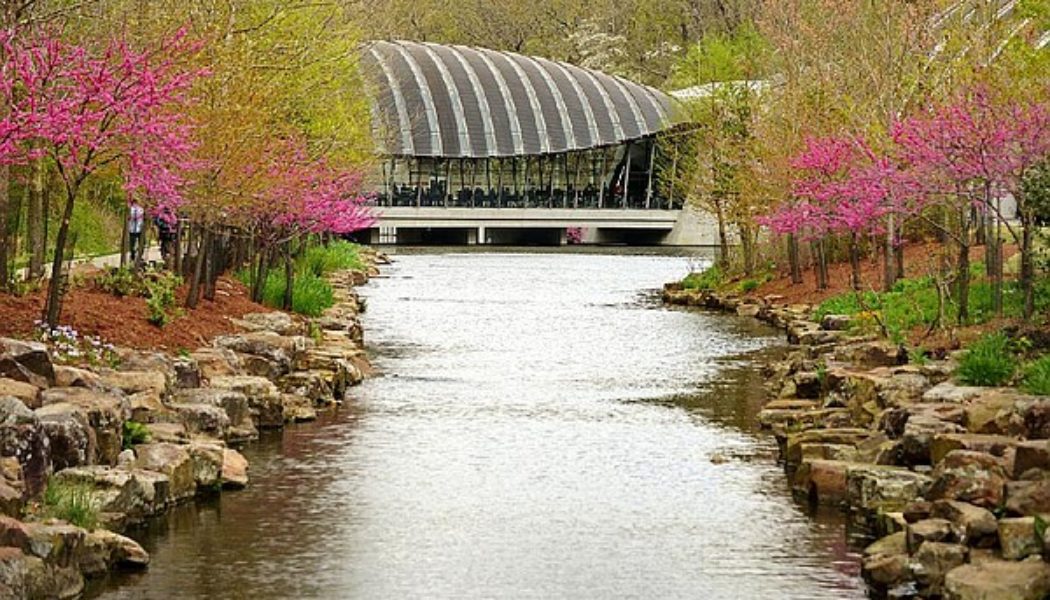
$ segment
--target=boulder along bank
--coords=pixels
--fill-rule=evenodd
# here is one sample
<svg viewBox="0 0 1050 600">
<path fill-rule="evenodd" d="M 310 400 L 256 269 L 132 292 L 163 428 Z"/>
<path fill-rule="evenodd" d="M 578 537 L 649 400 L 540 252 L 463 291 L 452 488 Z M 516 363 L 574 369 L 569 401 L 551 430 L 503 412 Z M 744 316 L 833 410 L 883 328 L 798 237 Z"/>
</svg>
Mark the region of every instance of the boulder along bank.
<svg viewBox="0 0 1050 600">
<path fill-rule="evenodd" d="M 341 272 L 329 276 L 337 301 L 318 318 L 308 319 L 280 312 L 252 313 L 233 320 L 244 332 L 218 337 L 208 346 L 174 356 L 156 352 L 118 348 L 119 360 L 113 367 L 59 365 L 46 344 L 0 337 L 0 598 L 75 598 L 83 592 L 86 579 L 102 576 L 116 568 L 146 569 L 150 555 L 137 543 L 119 532 L 195 498 L 245 487 L 249 482 L 249 463 L 235 448 L 258 437 L 260 431 L 316 418 L 317 412 L 337 406 L 372 370 L 364 351 L 359 315 L 364 308 L 354 288 L 378 273 L 377 265 L 387 262 L 383 255 L 365 250 L 366 270 Z M 53 517 L 47 497 L 60 493 L 72 494 L 98 516 L 96 527 L 79 527 Z"/>
<path fill-rule="evenodd" d="M 848 513 L 850 523 L 878 539 L 864 550 L 862 573 L 875 596 L 897 598 L 943 598 L 955 600 L 1039 600 L 1050 596 L 1050 409 L 1050 397 L 1028 395 L 1015 388 L 967 387 L 952 382 L 956 364 L 952 357 L 909 365 L 907 351 L 887 341 L 850 334 L 848 317 L 827 316 L 819 323 L 811 319 L 812 306 L 783 304 L 776 295 L 760 299 L 684 289 L 669 283 L 663 291 L 663 302 L 751 316 L 783 330 L 794 347 L 784 360 L 764 366 L 770 387 L 769 400 L 757 418 L 776 438 L 787 475 L 795 496 L 813 503 L 838 507 Z"/>
</svg>

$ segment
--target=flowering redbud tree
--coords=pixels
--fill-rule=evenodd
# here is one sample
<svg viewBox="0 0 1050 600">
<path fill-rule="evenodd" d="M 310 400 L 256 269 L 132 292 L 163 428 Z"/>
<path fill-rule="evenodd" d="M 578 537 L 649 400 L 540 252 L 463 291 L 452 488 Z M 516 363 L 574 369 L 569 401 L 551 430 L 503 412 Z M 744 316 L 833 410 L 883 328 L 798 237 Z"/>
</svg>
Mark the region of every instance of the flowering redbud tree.
<svg viewBox="0 0 1050 600">
<path fill-rule="evenodd" d="M 144 195 L 161 205 L 176 205 L 181 202 L 179 173 L 190 156 L 189 128 L 178 109 L 187 101 L 187 90 L 199 73 L 183 69 L 179 60 L 195 48 L 181 32 L 148 51 L 134 50 L 124 40 L 113 40 L 97 53 L 65 42 L 52 35 L 30 36 L 5 33 L 4 82 L 0 92 L 9 109 L 0 124 L 0 152 L 8 152 L 11 161 L 38 151 L 54 160 L 65 194 L 43 319 L 51 326 L 58 325 L 63 287 L 63 264 L 74 205 L 83 182 L 103 168 L 120 168 L 128 192 Z M 25 150 L 28 139 L 34 142 L 32 151 Z"/>
</svg>

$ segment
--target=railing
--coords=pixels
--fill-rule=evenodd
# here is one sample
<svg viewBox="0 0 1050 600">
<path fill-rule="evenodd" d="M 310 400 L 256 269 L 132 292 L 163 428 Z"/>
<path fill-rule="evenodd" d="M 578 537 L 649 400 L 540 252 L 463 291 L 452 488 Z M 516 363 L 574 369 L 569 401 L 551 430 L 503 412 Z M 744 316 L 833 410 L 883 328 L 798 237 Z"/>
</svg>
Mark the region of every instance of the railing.
<svg viewBox="0 0 1050 600">
<path fill-rule="evenodd" d="M 406 186 L 398 188 L 394 192 L 375 194 L 371 204 L 380 207 L 520 208 L 605 209 L 678 210 L 683 207 L 680 201 L 671 202 L 655 193 L 630 193 L 626 197 L 618 190 L 587 188 L 579 190 L 531 190 L 517 193 L 508 187 L 501 190 L 480 188 L 459 190 L 453 193 L 446 193 L 442 186 L 417 188 Z"/>
</svg>

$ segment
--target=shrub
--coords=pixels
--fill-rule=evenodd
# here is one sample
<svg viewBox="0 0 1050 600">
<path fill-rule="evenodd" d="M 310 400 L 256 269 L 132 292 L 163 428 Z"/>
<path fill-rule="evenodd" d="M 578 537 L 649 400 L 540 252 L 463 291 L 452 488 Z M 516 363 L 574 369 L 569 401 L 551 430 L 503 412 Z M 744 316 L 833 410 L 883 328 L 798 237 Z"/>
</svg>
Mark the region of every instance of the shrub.
<svg viewBox="0 0 1050 600">
<path fill-rule="evenodd" d="M 1013 375 L 1016 369 L 1016 362 L 1009 349 L 1009 340 L 1001 332 L 984 336 L 972 344 L 963 354 L 957 371 L 957 375 L 960 381 L 968 385 L 987 386 L 997 386 L 1007 383 Z"/>
<path fill-rule="evenodd" d="M 682 285 L 684 289 L 692 290 L 711 291 L 715 289 L 723 280 L 723 275 L 720 269 L 716 266 L 712 266 L 703 271 L 690 273 L 682 280 Z"/>
<path fill-rule="evenodd" d="M 349 242 L 338 240 L 324 245 L 318 245 L 308 248 L 298 262 L 297 270 L 300 274 L 310 273 L 317 277 L 323 277 L 328 274 L 339 270 L 358 269 L 364 268 L 364 264 L 360 257 L 358 246 Z"/>
<path fill-rule="evenodd" d="M 921 347 L 912 348 L 908 353 L 908 363 L 919 365 L 924 365 L 928 363 L 928 354 L 927 350 Z"/>
<path fill-rule="evenodd" d="M 740 284 L 740 289 L 742 293 L 748 293 L 755 290 L 760 286 L 760 282 L 754 279 L 745 279 Z"/>
<path fill-rule="evenodd" d="M 1037 395 L 1050 395 L 1050 354 L 1047 354 L 1027 365 L 1024 371 L 1024 376 L 1022 384 L 1023 389 L 1029 393 Z"/>
<path fill-rule="evenodd" d="M 148 442 L 151 436 L 149 429 L 146 425 L 138 422 L 129 420 L 124 422 L 122 430 L 122 448 L 129 449 L 135 445 Z"/>
<path fill-rule="evenodd" d="M 85 484 L 68 484 L 51 481 L 45 489 L 43 497 L 43 511 L 46 517 L 60 519 L 85 529 L 94 529 L 98 522 L 99 510 L 93 494 L 93 487 Z"/>
<path fill-rule="evenodd" d="M 292 311 L 303 315 L 315 317 L 334 304 L 334 293 L 329 283 L 322 278 L 311 273 L 300 273 L 293 278 L 292 301 Z M 268 275 L 263 290 L 263 304 L 275 308 L 281 308 L 283 304 L 285 288 L 285 280 L 283 271 L 273 270 Z"/>
<path fill-rule="evenodd" d="M 167 272 L 158 272 L 145 279 L 147 314 L 147 318 L 149 322 L 159 327 L 163 327 L 179 315 L 176 303 L 176 290 L 182 282 L 180 276 Z"/>
<path fill-rule="evenodd" d="M 101 275 L 96 278 L 96 284 L 101 290 L 119 297 L 130 296 L 140 296 L 146 293 L 145 285 L 142 278 L 133 270 L 129 268 L 117 268 L 115 267 L 108 270 L 105 274 Z"/>
</svg>

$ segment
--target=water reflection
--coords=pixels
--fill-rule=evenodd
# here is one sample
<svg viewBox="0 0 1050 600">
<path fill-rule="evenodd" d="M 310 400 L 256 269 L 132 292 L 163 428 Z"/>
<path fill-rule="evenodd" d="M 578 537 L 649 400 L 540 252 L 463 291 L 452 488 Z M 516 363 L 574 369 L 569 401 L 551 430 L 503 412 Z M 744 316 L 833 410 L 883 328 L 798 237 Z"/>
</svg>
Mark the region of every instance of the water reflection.
<svg viewBox="0 0 1050 600">
<path fill-rule="evenodd" d="M 862 598 L 854 555 L 846 548 L 839 518 L 811 518 L 791 501 L 782 474 L 772 460 L 773 442 L 753 431 L 753 415 L 760 403 L 762 379 L 752 364 L 770 358 L 773 333 L 748 321 L 660 307 L 649 290 L 685 271 L 688 258 L 661 256 L 466 253 L 406 255 L 368 288 L 367 337 L 383 376 L 359 388 L 356 399 L 339 413 L 267 438 L 247 448 L 254 483 L 248 490 L 179 510 L 138 533 L 155 559 L 148 575 L 113 579 L 101 587 L 105 598 L 256 598 L 551 597 Z"/>
</svg>

